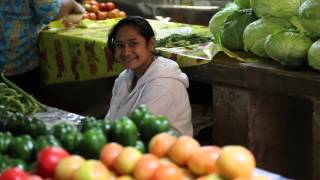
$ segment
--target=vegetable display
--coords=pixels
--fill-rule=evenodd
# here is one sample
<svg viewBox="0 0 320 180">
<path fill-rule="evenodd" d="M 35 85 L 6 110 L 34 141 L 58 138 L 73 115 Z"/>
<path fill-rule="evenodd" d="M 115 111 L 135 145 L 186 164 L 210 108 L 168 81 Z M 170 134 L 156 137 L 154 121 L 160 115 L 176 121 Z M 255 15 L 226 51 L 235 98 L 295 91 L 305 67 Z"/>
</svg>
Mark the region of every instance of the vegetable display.
<svg viewBox="0 0 320 180">
<path fill-rule="evenodd" d="M 268 58 L 275 61 L 284 68 L 289 69 L 301 69 L 308 65 L 313 68 L 319 70 L 319 66 L 320 62 L 316 49 L 318 49 L 316 44 L 311 48 L 311 44 L 316 42 L 320 37 L 320 10 L 320 2 L 317 0 L 285 0 L 281 1 L 273 0 L 250 0 L 249 2 L 245 0 L 234 0 L 234 2 L 229 4 L 224 8 L 212 16 L 209 24 L 209 28 L 214 38 L 213 42 L 221 46 L 220 49 L 229 56 L 243 62 L 247 61 L 229 50 L 243 50 L 251 52 L 259 57 Z M 258 20 L 251 19 L 242 12 L 252 12 L 252 16 L 257 16 Z M 251 62 L 259 62 L 261 58 L 250 58 Z"/>
<path fill-rule="evenodd" d="M 0 180 L 9 180 L 13 178 L 42 180 L 47 179 L 63 180 L 68 179 L 80 180 L 84 179 L 91 180 L 102 180 L 127 178 L 132 179 L 197 179 L 216 178 L 220 180 L 241 178 L 254 179 L 255 159 L 251 152 L 242 146 L 228 146 L 222 147 L 210 145 L 202 146 L 195 138 L 188 136 L 179 136 L 174 130 L 170 129 L 169 121 L 163 115 L 153 115 L 145 105 L 140 105 L 128 115 L 114 121 L 100 120 L 93 117 L 84 117 L 79 124 L 71 124 L 65 122 L 53 124 L 46 134 L 38 134 L 34 138 L 27 134 L 15 133 L 2 129 L 0 133 Z M 10 129 L 21 127 L 18 119 Z M 114 142 L 108 143 L 109 139 Z"/>
</svg>

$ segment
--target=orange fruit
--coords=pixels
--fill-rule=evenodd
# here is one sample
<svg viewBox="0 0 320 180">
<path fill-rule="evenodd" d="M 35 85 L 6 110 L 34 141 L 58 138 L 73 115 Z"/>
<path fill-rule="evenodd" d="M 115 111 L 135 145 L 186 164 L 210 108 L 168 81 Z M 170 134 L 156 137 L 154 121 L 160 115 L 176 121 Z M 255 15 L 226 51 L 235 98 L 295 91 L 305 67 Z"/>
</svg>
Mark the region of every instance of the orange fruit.
<svg viewBox="0 0 320 180">
<path fill-rule="evenodd" d="M 86 160 L 82 157 L 78 155 L 71 155 L 65 158 L 60 161 L 55 169 L 54 175 L 54 179 L 57 180 L 67 180 L 71 179 L 72 176 L 76 169 L 78 169 L 85 161 Z"/>
<path fill-rule="evenodd" d="M 242 146 L 236 145 L 230 145 L 228 146 L 224 146 L 221 151 L 220 155 L 216 162 L 216 163 L 219 173 L 225 177 L 230 178 L 248 178 L 252 177 L 252 174 L 256 166 L 255 158 L 254 157 L 252 153 L 246 148 Z"/>
<path fill-rule="evenodd" d="M 160 165 L 160 161 L 157 156 L 156 156 L 152 154 L 144 154 L 138 161 L 135 166 L 133 171 L 133 175 L 135 179 L 142 180 L 146 180 L 151 179 L 151 178 L 156 170 L 159 166 Z"/>
<path fill-rule="evenodd" d="M 205 174 L 217 172 L 216 161 L 218 158 L 221 152 L 221 148 L 217 146 L 203 146 L 193 153 L 191 157 L 188 161 L 188 167 L 191 171 L 197 175 L 205 175 Z"/>
<path fill-rule="evenodd" d="M 173 160 L 176 163 L 181 166 L 186 165 L 189 159 L 194 152 L 199 149 L 200 145 L 198 141 L 193 138 L 189 136 L 180 136 L 174 143 L 169 150 L 168 154 L 169 158 Z"/>
<path fill-rule="evenodd" d="M 172 163 L 160 163 L 160 165 L 156 170 L 153 175 L 151 179 L 154 180 L 183 180 L 184 178 L 184 174 L 181 168 L 180 168 L 176 165 Z"/>
<path fill-rule="evenodd" d="M 176 140 L 176 137 L 173 136 L 167 133 L 161 133 L 152 137 L 152 138 L 149 143 L 148 148 L 148 149 L 150 153 L 155 155 L 160 158 L 166 156 L 170 148 Z"/>
<path fill-rule="evenodd" d="M 226 179 L 217 174 L 208 174 L 206 175 L 200 176 L 195 179 L 197 180 L 224 180 Z"/>
<path fill-rule="evenodd" d="M 119 176 L 114 179 L 116 180 L 134 180 L 134 178 L 132 176 L 128 175 L 121 175 L 123 176 Z"/>
<path fill-rule="evenodd" d="M 119 18 L 126 17 L 127 16 L 125 12 L 124 11 L 121 11 L 117 12 L 117 17 Z"/>
<path fill-rule="evenodd" d="M 114 168 L 118 174 L 124 175 L 132 173 L 136 164 L 138 161 L 142 156 L 142 154 L 138 149 L 128 146 L 129 147 L 124 147 L 123 149 L 117 157 L 114 163 Z"/>
<path fill-rule="evenodd" d="M 114 164 L 115 160 L 118 156 L 122 150 L 123 148 L 124 147 L 120 144 L 113 142 L 111 143 L 109 143 L 103 146 L 100 152 L 100 161 L 110 169 L 112 169 L 114 168 Z"/>
</svg>

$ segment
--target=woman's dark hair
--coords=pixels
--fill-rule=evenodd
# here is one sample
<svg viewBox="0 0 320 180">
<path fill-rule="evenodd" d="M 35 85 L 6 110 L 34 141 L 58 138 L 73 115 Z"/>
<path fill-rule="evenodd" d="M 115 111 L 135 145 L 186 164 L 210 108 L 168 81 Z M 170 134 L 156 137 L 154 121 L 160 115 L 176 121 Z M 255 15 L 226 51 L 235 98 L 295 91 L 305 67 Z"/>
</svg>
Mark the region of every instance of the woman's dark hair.
<svg viewBox="0 0 320 180">
<path fill-rule="evenodd" d="M 119 21 L 111 30 L 108 36 L 108 40 L 107 45 L 110 50 L 111 50 L 113 58 L 114 58 L 115 48 L 114 50 L 114 45 L 115 37 L 120 28 L 124 26 L 131 26 L 136 28 L 138 32 L 138 34 L 144 37 L 147 43 L 155 36 L 155 34 L 151 26 L 148 21 L 144 18 L 140 16 L 127 16 Z"/>
</svg>

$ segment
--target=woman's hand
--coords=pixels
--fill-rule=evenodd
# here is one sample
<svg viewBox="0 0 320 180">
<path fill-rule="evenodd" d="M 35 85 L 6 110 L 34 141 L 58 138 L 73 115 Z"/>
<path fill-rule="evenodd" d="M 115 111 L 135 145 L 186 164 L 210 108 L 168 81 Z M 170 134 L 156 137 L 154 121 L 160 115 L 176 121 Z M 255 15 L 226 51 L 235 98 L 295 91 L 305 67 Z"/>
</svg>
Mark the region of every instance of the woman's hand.
<svg viewBox="0 0 320 180">
<path fill-rule="evenodd" d="M 82 8 L 82 5 L 78 3 L 74 0 L 62 0 L 61 5 L 60 11 L 56 18 L 54 19 L 60 19 L 64 17 L 69 14 L 75 13 L 78 14 L 82 14 L 86 12 L 84 8 L 83 6 Z"/>
<path fill-rule="evenodd" d="M 75 2 L 76 4 L 74 8 L 72 10 L 73 13 L 78 14 L 82 14 L 86 12 L 85 8 L 80 4 L 77 2 Z"/>
</svg>

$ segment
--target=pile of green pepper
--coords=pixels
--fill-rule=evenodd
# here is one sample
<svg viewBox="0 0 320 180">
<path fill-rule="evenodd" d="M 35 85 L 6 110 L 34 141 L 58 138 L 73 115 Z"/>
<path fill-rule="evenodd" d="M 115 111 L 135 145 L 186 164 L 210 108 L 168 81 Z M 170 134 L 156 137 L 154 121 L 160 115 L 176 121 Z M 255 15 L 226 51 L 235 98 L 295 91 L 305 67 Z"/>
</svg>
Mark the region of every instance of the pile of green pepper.
<svg viewBox="0 0 320 180">
<path fill-rule="evenodd" d="M 146 152 L 146 146 L 151 138 L 156 134 L 169 131 L 170 127 L 169 122 L 164 116 L 154 116 L 144 104 L 135 109 L 128 117 L 123 117 L 115 121 L 103 120 L 99 120 L 93 117 L 84 117 L 78 125 L 65 122 L 54 124 L 49 128 L 42 120 L 19 113 L 6 111 L 4 107 L 0 107 L 0 172 L 11 166 L 19 164 L 33 164 L 39 151 L 45 147 L 52 146 L 62 147 L 72 154 L 78 154 L 86 158 L 95 159 L 99 158 L 101 148 L 109 142 L 116 142 L 126 146 L 132 146 L 144 153 Z"/>
</svg>

